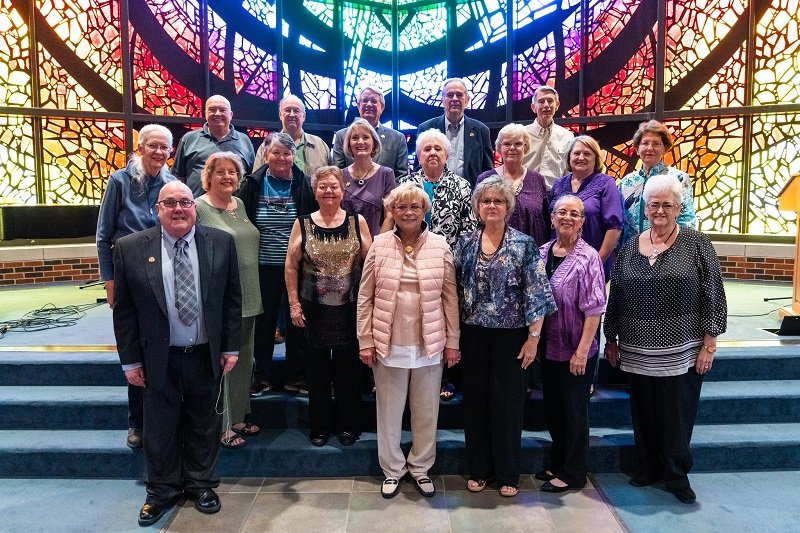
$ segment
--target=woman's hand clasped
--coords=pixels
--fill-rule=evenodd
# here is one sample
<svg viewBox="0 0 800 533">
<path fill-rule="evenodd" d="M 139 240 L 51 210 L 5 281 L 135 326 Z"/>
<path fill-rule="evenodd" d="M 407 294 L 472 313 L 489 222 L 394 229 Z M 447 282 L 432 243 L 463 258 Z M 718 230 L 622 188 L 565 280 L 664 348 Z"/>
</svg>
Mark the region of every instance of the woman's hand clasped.
<svg viewBox="0 0 800 533">
<path fill-rule="evenodd" d="M 370 347 L 359 350 L 359 357 L 362 362 L 371 368 L 372 368 L 375 363 L 376 359 L 376 351 L 374 347 Z"/>
<path fill-rule="evenodd" d="M 290 304 L 290 319 L 293 325 L 297 327 L 305 327 L 305 318 L 302 309 L 301 304 L 299 302 Z"/>
<path fill-rule="evenodd" d="M 444 348 L 444 357 L 447 368 L 451 368 L 460 362 L 461 358 L 460 350 L 452 348 Z"/>
</svg>

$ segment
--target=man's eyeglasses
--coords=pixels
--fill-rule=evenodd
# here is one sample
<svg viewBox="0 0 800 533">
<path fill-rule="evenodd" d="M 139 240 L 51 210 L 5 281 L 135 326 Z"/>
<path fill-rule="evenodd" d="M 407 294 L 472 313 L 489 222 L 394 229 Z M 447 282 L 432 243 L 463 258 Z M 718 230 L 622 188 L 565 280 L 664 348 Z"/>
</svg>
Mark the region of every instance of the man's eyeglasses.
<svg viewBox="0 0 800 533">
<path fill-rule="evenodd" d="M 179 200 L 171 199 L 165 199 L 157 203 L 168 209 L 173 209 L 180 205 L 180 207 L 186 209 L 190 208 L 195 205 L 195 200 L 183 199 Z"/>
</svg>

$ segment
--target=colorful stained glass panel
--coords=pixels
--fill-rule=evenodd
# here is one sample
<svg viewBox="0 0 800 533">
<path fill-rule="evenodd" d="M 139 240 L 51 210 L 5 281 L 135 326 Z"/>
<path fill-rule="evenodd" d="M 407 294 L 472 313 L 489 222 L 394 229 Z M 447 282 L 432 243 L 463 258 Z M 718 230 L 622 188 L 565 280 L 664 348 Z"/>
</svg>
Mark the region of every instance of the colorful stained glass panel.
<svg viewBox="0 0 800 533">
<path fill-rule="evenodd" d="M 0 106 L 28 107 L 32 106 L 31 74 L 30 53 L 28 35 L 28 28 L 22 16 L 13 8 L 10 0 L 0 0 Z"/>
<path fill-rule="evenodd" d="M 36 204 L 35 167 L 35 159 L 33 149 L 33 118 L 13 115 L 0 115 L 0 172 L 0 201 L 27 204 Z"/>
</svg>

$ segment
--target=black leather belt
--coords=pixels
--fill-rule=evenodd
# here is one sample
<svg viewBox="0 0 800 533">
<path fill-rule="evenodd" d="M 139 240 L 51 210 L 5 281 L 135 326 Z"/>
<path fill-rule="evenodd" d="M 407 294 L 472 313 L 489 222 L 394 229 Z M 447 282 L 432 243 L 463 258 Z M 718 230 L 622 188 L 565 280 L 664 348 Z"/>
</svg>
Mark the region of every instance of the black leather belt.
<svg viewBox="0 0 800 533">
<path fill-rule="evenodd" d="M 179 346 L 170 346 L 170 351 L 176 353 L 187 354 L 191 354 L 205 350 L 208 350 L 208 342 L 203 344 L 195 345 L 181 347 Z"/>
</svg>

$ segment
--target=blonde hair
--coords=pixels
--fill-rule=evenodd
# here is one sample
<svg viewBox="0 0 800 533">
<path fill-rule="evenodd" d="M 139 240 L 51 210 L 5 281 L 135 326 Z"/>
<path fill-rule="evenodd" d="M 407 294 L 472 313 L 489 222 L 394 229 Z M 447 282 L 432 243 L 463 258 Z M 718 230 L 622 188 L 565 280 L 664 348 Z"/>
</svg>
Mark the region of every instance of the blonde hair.
<svg viewBox="0 0 800 533">
<path fill-rule="evenodd" d="M 424 212 L 428 212 L 431 208 L 431 204 L 430 200 L 422 187 L 413 182 L 405 182 L 392 190 L 384 200 L 384 204 L 387 209 L 393 210 L 398 203 L 403 202 L 419 202 L 423 207 Z"/>
</svg>

